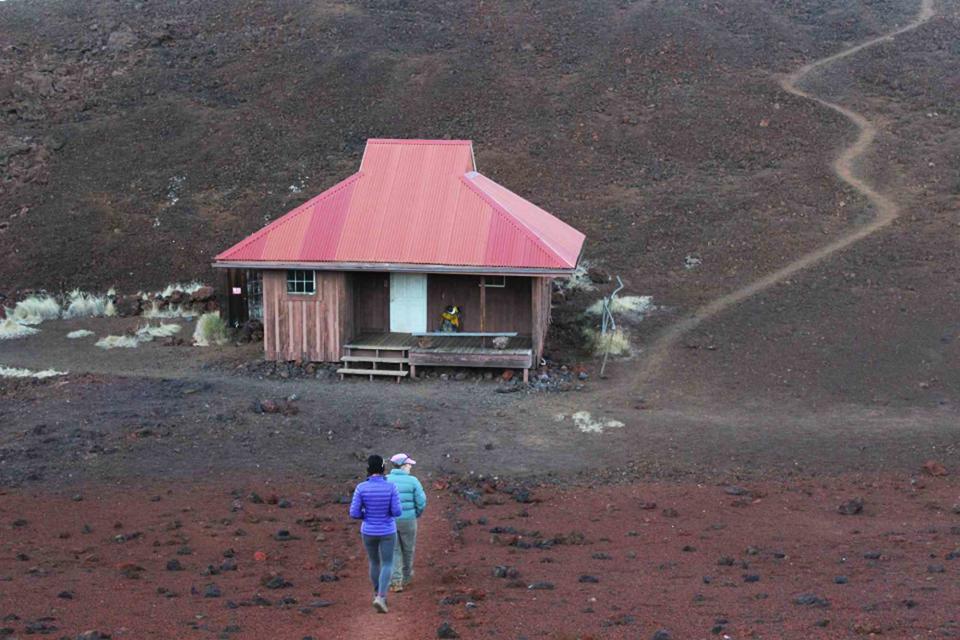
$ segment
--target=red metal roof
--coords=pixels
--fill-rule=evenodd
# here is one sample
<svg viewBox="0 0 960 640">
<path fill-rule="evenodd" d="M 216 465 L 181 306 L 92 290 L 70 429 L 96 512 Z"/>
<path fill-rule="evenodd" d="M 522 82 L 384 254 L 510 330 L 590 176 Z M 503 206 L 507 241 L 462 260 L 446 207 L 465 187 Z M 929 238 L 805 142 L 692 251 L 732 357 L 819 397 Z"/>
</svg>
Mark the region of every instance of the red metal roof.
<svg viewBox="0 0 960 640">
<path fill-rule="evenodd" d="M 575 269 L 585 236 L 542 209 L 476 171 L 471 141 L 370 139 L 367 144 L 359 172 L 317 196 L 215 257 L 224 266 L 241 263 L 346 263 L 352 265 L 413 265 L 556 271 Z"/>
</svg>

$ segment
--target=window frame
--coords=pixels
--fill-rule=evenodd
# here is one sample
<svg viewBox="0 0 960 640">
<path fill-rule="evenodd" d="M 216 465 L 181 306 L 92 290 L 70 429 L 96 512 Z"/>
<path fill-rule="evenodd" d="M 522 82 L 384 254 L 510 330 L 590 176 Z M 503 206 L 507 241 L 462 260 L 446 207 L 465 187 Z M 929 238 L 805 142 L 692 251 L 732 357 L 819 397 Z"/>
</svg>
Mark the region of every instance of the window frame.
<svg viewBox="0 0 960 640">
<path fill-rule="evenodd" d="M 507 278 L 506 274 L 501 276 L 485 276 L 483 282 L 483 287 L 488 288 L 506 288 L 507 284 Z M 499 282 L 495 282 L 491 283 L 490 278 L 499 278 L 503 279 Z"/>
<path fill-rule="evenodd" d="M 316 295 L 316 273 L 314 270 L 302 269 L 288 269 L 286 272 L 286 291 L 287 295 L 305 296 Z M 296 291 L 298 283 L 304 290 Z M 309 284 L 310 289 L 306 290 L 306 284 Z M 302 275 L 309 274 L 309 278 Z M 293 289 L 290 288 L 293 284 Z"/>
</svg>

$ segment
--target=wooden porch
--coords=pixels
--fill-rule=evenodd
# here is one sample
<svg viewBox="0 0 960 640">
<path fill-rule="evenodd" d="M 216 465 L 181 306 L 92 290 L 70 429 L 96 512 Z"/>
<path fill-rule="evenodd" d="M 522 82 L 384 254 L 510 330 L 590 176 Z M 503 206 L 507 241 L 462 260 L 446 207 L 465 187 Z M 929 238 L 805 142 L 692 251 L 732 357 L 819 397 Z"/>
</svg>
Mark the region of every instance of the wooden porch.
<svg viewBox="0 0 960 640">
<path fill-rule="evenodd" d="M 418 336 L 410 333 L 372 332 L 359 335 L 344 346 L 343 367 L 337 371 L 342 378 L 346 375 L 366 375 L 373 379 L 378 376 L 402 378 L 416 375 L 416 366 L 473 367 L 523 369 L 525 382 L 533 365 L 533 342 L 530 336 L 507 336 L 507 345 L 503 348 L 494 347 L 494 335 L 427 334 Z"/>
</svg>

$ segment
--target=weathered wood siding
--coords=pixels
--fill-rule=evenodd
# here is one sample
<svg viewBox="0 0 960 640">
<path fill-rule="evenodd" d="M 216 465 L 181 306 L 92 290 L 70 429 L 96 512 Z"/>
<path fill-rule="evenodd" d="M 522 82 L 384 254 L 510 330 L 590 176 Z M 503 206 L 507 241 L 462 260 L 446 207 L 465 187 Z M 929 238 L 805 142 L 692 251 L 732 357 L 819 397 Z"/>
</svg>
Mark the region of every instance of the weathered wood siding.
<svg viewBox="0 0 960 640">
<path fill-rule="evenodd" d="M 486 312 L 482 328 L 480 316 L 480 276 L 467 275 L 428 274 L 428 285 L 427 322 L 428 331 L 439 331 L 442 311 L 449 305 L 456 304 L 460 307 L 464 325 L 462 330 L 466 332 L 516 332 L 521 335 L 531 335 L 531 307 L 530 302 L 532 277 L 507 277 L 505 288 L 486 287 L 485 296 Z"/>
<path fill-rule="evenodd" d="M 532 278 L 531 310 L 532 314 L 532 343 L 535 365 L 542 358 L 544 344 L 551 319 L 552 293 L 552 278 L 545 277 Z"/>
<path fill-rule="evenodd" d="M 390 328 L 389 272 L 356 272 L 351 274 L 353 284 L 352 289 L 355 298 L 354 307 L 354 320 L 357 334 L 362 334 L 366 332 L 388 332 Z"/>
<path fill-rule="evenodd" d="M 345 272 L 316 272 L 316 291 L 313 295 L 290 294 L 286 293 L 286 270 L 270 270 L 263 273 L 264 333 L 265 352 L 267 360 L 332 362 L 340 360 L 343 345 L 353 335 L 353 299 L 351 281 Z"/>
</svg>

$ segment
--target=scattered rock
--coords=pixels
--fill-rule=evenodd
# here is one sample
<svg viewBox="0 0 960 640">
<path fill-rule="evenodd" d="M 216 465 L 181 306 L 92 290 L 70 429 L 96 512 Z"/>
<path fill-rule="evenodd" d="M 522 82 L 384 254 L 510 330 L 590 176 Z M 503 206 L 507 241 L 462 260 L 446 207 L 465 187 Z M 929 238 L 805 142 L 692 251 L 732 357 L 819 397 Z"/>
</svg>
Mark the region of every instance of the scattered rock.
<svg viewBox="0 0 960 640">
<path fill-rule="evenodd" d="M 539 581 L 528 585 L 528 590 L 552 590 L 555 588 L 553 583 L 545 581 Z"/>
<path fill-rule="evenodd" d="M 948 471 L 940 462 L 933 460 L 928 460 L 922 464 L 922 470 L 927 474 L 931 476 L 938 477 L 948 475 Z"/>
<path fill-rule="evenodd" d="M 797 595 L 793 600 L 794 605 L 807 606 L 824 608 L 829 607 L 829 601 L 825 598 L 820 597 L 815 594 L 809 593 Z"/>
<path fill-rule="evenodd" d="M 292 534 L 288 530 L 282 529 L 277 531 L 274 535 L 274 539 L 278 541 L 283 542 L 295 540 L 299 539 L 298 537 Z"/>
<path fill-rule="evenodd" d="M 182 571 L 184 568 L 178 559 L 172 559 L 167 561 L 166 566 L 166 570 L 171 571 Z"/>
<path fill-rule="evenodd" d="M 863 510 L 864 502 L 862 498 L 855 498 L 845 502 L 838 506 L 838 512 L 842 515 L 848 516 L 860 514 Z"/>
<path fill-rule="evenodd" d="M 665 629 L 659 629 L 651 636 L 651 640 L 672 640 L 673 637 L 669 631 Z"/>
<path fill-rule="evenodd" d="M 450 624 L 451 623 L 445 621 L 439 625 L 436 632 L 437 638 L 444 639 L 455 639 L 460 637 L 459 635 Z"/>
<path fill-rule="evenodd" d="M 293 584 L 286 580 L 279 574 L 275 574 L 271 575 L 265 576 L 261 579 L 261 584 L 268 589 L 279 589 L 291 587 Z"/>
<path fill-rule="evenodd" d="M 584 583 L 595 584 L 600 582 L 599 578 L 595 576 L 589 575 L 581 575 L 578 580 L 579 583 Z"/>
<path fill-rule="evenodd" d="M 214 583 L 210 583 L 204 588 L 203 595 L 204 598 L 217 598 L 221 597 L 222 593 L 221 589 Z"/>
</svg>

